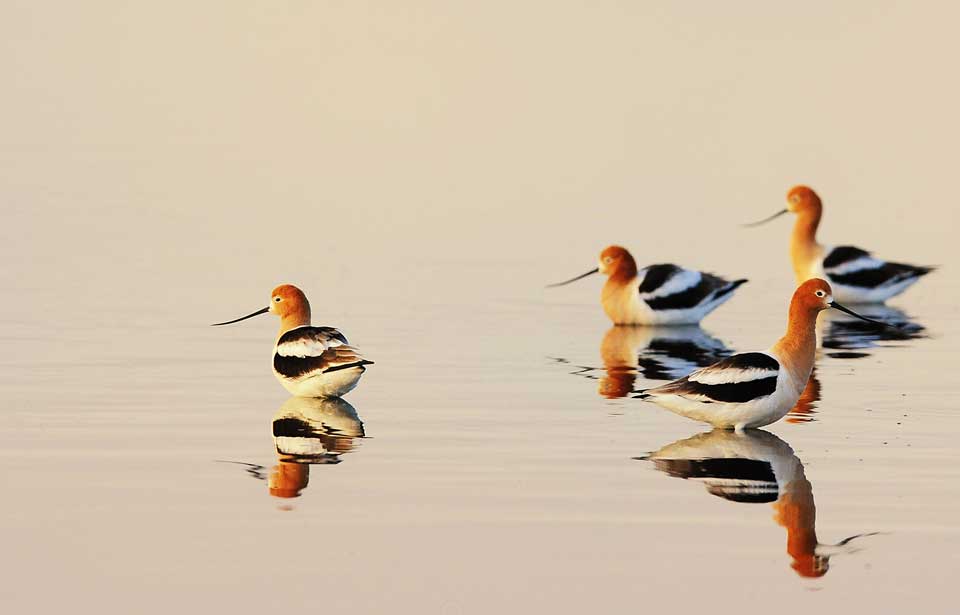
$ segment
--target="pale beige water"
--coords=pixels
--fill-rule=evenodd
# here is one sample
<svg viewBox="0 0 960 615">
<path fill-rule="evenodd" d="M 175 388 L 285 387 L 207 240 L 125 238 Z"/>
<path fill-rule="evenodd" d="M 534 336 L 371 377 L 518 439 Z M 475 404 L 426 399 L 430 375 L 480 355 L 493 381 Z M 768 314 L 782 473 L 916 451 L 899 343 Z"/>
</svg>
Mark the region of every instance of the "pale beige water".
<svg viewBox="0 0 960 615">
<path fill-rule="evenodd" d="M 440 3 L 398 8 L 290 4 L 274 8 L 225 2 L 154 7 L 17 3 L 0 8 L 4 104 L 0 115 L 1 301 L 0 478 L 6 505 L 0 511 L 3 610 L 109 612 L 342 610 L 359 613 L 651 611 L 777 612 L 950 612 L 960 546 L 955 357 L 959 339 L 953 179 L 960 88 L 954 78 L 957 9 L 933 4 L 769 7 L 767 3 L 631 8 L 610 3 L 581 9 L 544 3 L 457 8 Z M 816 580 L 798 577 L 771 503 L 736 503 L 708 494 L 701 481 L 674 479 L 639 457 L 700 433 L 702 427 L 635 399 L 606 400 L 598 391 L 603 367 L 599 348 L 610 327 L 597 304 L 599 279 L 545 292 L 541 286 L 587 270 L 604 244 L 622 242 L 644 263 L 670 261 L 752 279 L 703 326 L 730 351 L 765 347 L 780 334 L 792 282 L 786 255 L 787 220 L 749 231 L 736 226 L 779 210 L 788 186 L 810 181 L 825 198 L 824 241 L 854 242 L 888 257 L 944 266 L 893 304 L 924 329 L 922 336 L 860 348 L 827 348 L 818 364 L 819 399 L 813 419 L 770 427 L 802 464 L 816 508 L 816 537 L 825 544 L 866 532 Z M 273 498 L 267 489 L 277 458 L 271 422 L 288 397 L 268 372 L 275 323 L 266 316 L 225 329 L 205 326 L 261 308 L 272 285 L 299 283 L 313 301 L 316 322 L 338 326 L 376 362 L 347 399 L 356 411 L 328 422 L 366 437 L 336 439 L 340 462 L 320 465 L 277 472 L 300 489 L 300 498 Z"/>
</svg>

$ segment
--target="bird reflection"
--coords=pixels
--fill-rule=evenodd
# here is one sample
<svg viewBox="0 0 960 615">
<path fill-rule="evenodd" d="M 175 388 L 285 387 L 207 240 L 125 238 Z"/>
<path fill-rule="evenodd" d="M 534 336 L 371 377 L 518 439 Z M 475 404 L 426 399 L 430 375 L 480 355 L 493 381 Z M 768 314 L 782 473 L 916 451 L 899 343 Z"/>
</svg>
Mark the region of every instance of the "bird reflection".
<svg viewBox="0 0 960 615">
<path fill-rule="evenodd" d="M 814 367 L 809 378 L 806 386 L 802 392 L 800 397 L 794 407 L 788 412 L 786 421 L 792 423 L 801 423 L 810 422 L 816 420 L 814 416 L 817 413 L 816 408 L 816 404 L 821 398 L 821 385 L 816 373 L 816 367 Z"/>
<path fill-rule="evenodd" d="M 606 375 L 600 378 L 599 393 L 608 398 L 625 397 L 633 392 L 635 380 L 640 373 L 649 380 L 671 380 L 679 378 L 700 367 L 707 366 L 730 354 L 730 350 L 719 340 L 711 336 L 698 326 L 612 326 L 601 341 L 600 352 Z"/>
<path fill-rule="evenodd" d="M 870 534 L 861 534 L 849 537 L 834 545 L 819 543 L 816 533 L 816 511 L 811 484 L 805 477 L 803 464 L 788 444 L 773 434 L 762 430 L 750 430 L 740 433 L 724 430 L 714 430 L 672 443 L 640 459 L 651 461 L 657 469 L 674 477 L 702 481 L 710 494 L 735 502 L 748 503 L 771 503 L 774 510 L 774 521 L 787 530 L 787 552 L 792 560 L 791 566 L 801 577 L 821 577 L 828 572 L 830 558 L 838 553 L 854 553 L 851 541 Z"/>
<path fill-rule="evenodd" d="M 879 327 L 834 310 L 828 311 L 822 318 L 824 324 L 822 340 L 822 346 L 827 351 L 827 355 L 836 358 L 861 358 L 869 355 L 865 350 L 879 346 L 884 342 L 893 342 L 911 340 L 926 337 L 925 328 L 921 325 L 912 321 L 904 312 L 896 308 L 880 304 L 859 306 L 860 312 L 865 316 L 893 324 L 893 327 Z"/>
<path fill-rule="evenodd" d="M 354 450 L 356 446 L 355 439 L 364 437 L 364 427 L 354 407 L 343 399 L 335 398 L 328 399 L 297 397 L 291 397 L 280 408 L 274 417 L 272 425 L 274 441 L 278 457 L 278 464 L 274 466 L 268 478 L 269 494 L 281 498 L 296 498 L 307 487 L 311 465 L 340 463 L 340 455 Z"/>
</svg>

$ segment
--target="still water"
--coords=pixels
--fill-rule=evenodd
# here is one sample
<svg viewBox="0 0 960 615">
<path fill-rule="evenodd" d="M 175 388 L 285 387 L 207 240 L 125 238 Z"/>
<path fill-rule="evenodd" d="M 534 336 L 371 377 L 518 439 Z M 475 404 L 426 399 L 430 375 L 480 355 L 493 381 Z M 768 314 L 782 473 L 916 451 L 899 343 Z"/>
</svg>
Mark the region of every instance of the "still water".
<svg viewBox="0 0 960 615">
<path fill-rule="evenodd" d="M 509 266 L 486 262 L 400 264 L 376 289 L 353 277 L 337 281 L 350 308 L 324 297 L 322 284 L 299 280 L 314 302 L 315 324 L 338 325 L 375 363 L 344 401 L 289 399 L 268 370 L 276 323 L 270 315 L 221 329 L 207 324 L 262 304 L 270 287 L 204 282 L 151 309 L 148 295 L 107 292 L 101 304 L 75 281 L 71 292 L 46 298 L 72 314 L 51 326 L 31 311 L 5 316 L 2 389 L 6 404 L 0 437 L 6 505 L 0 514 L 7 565 L 3 602 L 32 611 L 100 603 L 107 612 L 164 612 L 171 609 L 253 611 L 309 608 L 351 612 L 628 612 L 650 604 L 749 613 L 776 603 L 778 612 L 802 612 L 814 608 L 900 609 L 924 599 L 931 612 L 945 612 L 945 593 L 960 560 L 955 434 L 960 430 L 953 387 L 941 370 L 951 363 L 959 326 L 948 276 L 935 273 L 890 308 L 864 312 L 905 324 L 894 336 L 831 314 L 821 327 L 823 349 L 804 397 L 790 416 L 764 430 L 746 434 L 717 433 L 632 397 L 629 393 L 739 350 L 765 347 L 781 333 L 791 281 L 773 264 L 698 328 L 611 328 L 596 303 L 600 281 L 543 291 L 559 267 L 533 259 Z M 417 292 L 445 279 L 451 293 Z"/>
</svg>

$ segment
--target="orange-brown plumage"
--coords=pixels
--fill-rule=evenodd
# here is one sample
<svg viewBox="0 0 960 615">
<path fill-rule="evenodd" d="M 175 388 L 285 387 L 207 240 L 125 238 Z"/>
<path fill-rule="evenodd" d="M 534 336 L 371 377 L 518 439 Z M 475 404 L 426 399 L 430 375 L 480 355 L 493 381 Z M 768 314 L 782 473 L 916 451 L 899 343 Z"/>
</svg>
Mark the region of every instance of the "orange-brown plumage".
<svg viewBox="0 0 960 615">
<path fill-rule="evenodd" d="M 608 284 L 612 283 L 621 285 L 629 282 L 638 275 L 638 271 L 636 263 L 633 257 L 624 247 L 613 245 L 606 248 L 601 252 L 599 269 L 601 273 L 608 276 Z"/>
<path fill-rule="evenodd" d="M 816 348 L 816 334 L 815 329 L 817 317 L 820 312 L 829 308 L 832 294 L 831 286 L 824 280 L 815 278 L 806 281 L 797 288 L 791 300 L 788 315 L 788 324 L 786 334 L 774 345 L 773 350 L 791 375 L 793 380 L 801 386 L 805 386 L 807 382 L 814 363 Z"/>
<path fill-rule="evenodd" d="M 823 248 L 816 242 L 816 234 L 822 215 L 822 203 L 818 195 L 809 187 L 801 185 L 793 188 L 787 194 L 787 210 L 798 215 L 791 235 L 790 248 L 791 259 L 797 280 L 802 281 L 809 277 L 811 273 L 811 263 L 821 261 Z"/>
<path fill-rule="evenodd" d="M 281 318 L 280 335 L 293 328 L 311 324 L 311 311 L 309 302 L 303 292 L 295 286 L 288 284 L 283 284 L 275 288 L 271 293 L 270 311 Z"/>
</svg>

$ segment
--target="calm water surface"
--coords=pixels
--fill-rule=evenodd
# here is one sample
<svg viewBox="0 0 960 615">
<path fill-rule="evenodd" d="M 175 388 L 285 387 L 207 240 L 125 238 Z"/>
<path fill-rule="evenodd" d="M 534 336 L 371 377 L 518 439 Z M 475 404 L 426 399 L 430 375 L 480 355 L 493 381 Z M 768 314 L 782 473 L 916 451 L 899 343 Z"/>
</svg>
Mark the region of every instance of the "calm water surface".
<svg viewBox="0 0 960 615">
<path fill-rule="evenodd" d="M 188 287 L 152 310 L 147 280 L 141 293 L 85 292 L 79 283 L 45 299 L 71 313 L 51 326 L 35 312 L 9 313 L 3 323 L 4 355 L 0 385 L 7 401 L 0 436 L 7 504 L 0 513 L 7 562 L 5 603 L 28 610 L 107 601 L 108 612 L 163 612 L 173 608 L 293 609 L 315 600 L 318 608 L 356 612 L 631 611 L 653 603 L 740 613 L 773 603 L 786 613 L 846 605 L 878 609 L 905 608 L 924 596 L 936 604 L 960 562 L 955 434 L 960 430 L 953 387 L 939 372 L 951 361 L 959 324 L 948 277 L 937 273 L 885 312 L 865 311 L 909 324 L 892 340 L 837 316 L 823 324 L 824 347 L 804 398 L 789 418 L 754 434 L 707 433 L 702 426 L 630 397 L 629 391 L 681 373 L 732 351 L 767 346 L 781 331 L 790 282 L 773 272 L 754 281 L 698 328 L 658 329 L 611 328 L 596 303 L 599 280 L 548 291 L 539 287 L 557 275 L 557 265 L 530 260 L 506 268 L 494 263 L 403 264 L 376 289 L 349 275 L 337 282 L 355 309 L 324 300 L 320 283 L 302 282 L 314 301 L 315 322 L 338 325 L 375 361 L 357 389 L 341 402 L 289 399 L 268 371 L 275 322 L 267 317 L 212 330 L 207 323 L 247 312 L 262 303 L 269 288 Z M 439 281 L 449 286 L 439 298 L 417 291 Z"/>
</svg>

